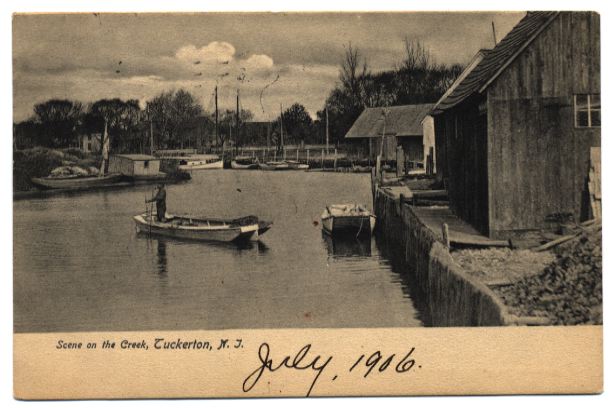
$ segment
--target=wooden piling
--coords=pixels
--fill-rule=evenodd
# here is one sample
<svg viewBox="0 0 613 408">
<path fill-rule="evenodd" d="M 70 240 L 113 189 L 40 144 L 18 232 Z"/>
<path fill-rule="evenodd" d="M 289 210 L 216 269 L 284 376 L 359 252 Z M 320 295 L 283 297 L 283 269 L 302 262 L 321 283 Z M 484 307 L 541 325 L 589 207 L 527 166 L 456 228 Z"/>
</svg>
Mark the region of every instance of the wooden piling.
<svg viewBox="0 0 613 408">
<path fill-rule="evenodd" d="M 449 232 L 448 225 L 447 223 L 443 223 L 442 226 L 442 231 L 443 243 L 448 250 L 450 247 Z"/>
<path fill-rule="evenodd" d="M 337 150 L 335 147 L 334 154 L 334 169 L 336 172 L 337 166 Z"/>
<path fill-rule="evenodd" d="M 307 149 L 306 152 L 306 163 L 308 166 L 309 162 L 309 149 Z"/>
</svg>

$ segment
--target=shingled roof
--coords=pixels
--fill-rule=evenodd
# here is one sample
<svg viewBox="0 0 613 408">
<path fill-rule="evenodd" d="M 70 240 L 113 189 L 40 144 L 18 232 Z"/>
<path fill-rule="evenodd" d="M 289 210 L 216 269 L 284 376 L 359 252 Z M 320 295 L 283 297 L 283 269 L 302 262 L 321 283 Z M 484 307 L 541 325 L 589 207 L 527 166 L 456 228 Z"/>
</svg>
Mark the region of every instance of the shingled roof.
<svg viewBox="0 0 613 408">
<path fill-rule="evenodd" d="M 494 48 L 486 53 L 482 60 L 446 98 L 437 105 L 433 114 L 440 113 L 457 105 L 473 94 L 485 90 L 514 59 L 537 37 L 540 32 L 548 26 L 559 13 L 554 11 L 547 11 L 543 12 L 529 12 Z"/>
<path fill-rule="evenodd" d="M 383 133 L 383 119 L 382 112 L 386 111 L 385 134 L 389 136 L 423 136 L 421 121 L 429 112 L 433 108 L 434 104 L 417 104 L 415 105 L 407 105 L 387 107 L 367 108 L 361 114 L 347 133 L 345 138 L 368 138 L 381 137 Z"/>
</svg>

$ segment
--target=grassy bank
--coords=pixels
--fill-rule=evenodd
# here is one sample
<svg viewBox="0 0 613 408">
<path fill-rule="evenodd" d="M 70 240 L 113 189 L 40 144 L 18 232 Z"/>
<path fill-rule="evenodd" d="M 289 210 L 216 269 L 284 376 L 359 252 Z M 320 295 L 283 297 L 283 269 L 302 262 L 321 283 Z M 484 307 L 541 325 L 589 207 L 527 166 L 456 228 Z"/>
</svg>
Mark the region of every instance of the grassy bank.
<svg viewBox="0 0 613 408">
<path fill-rule="evenodd" d="M 31 182 L 31 178 L 36 177 L 47 177 L 54 169 L 65 166 L 70 167 L 77 167 L 86 170 L 92 167 L 99 168 L 100 164 L 100 158 L 86 153 L 78 149 L 64 149 L 60 150 L 37 147 L 36 148 L 14 151 L 13 156 L 13 191 L 27 191 L 35 189 Z"/>
</svg>

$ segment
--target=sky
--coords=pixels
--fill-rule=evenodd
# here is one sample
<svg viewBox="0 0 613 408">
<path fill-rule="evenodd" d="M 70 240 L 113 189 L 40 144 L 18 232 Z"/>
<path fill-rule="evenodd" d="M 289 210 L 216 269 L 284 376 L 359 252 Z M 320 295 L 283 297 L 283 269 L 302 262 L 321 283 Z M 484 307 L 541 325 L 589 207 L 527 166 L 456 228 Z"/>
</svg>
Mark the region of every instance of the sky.
<svg viewBox="0 0 613 408">
<path fill-rule="evenodd" d="M 234 109 L 238 89 L 242 108 L 252 110 L 256 120 L 270 120 L 278 115 L 281 106 L 287 107 L 296 102 L 303 104 L 312 116 L 323 107 L 325 99 L 338 81 L 339 66 L 348 45 L 358 48 L 373 72 L 391 69 L 403 58 L 404 38 L 422 41 L 437 63 L 466 65 L 479 49 L 493 47 L 492 21 L 499 41 L 525 14 L 517 12 L 477 13 L 236 13 L 156 14 L 138 13 L 110 14 L 44 14 L 16 15 L 13 19 L 13 116 L 17 122 L 31 117 L 34 104 L 53 98 L 72 99 L 87 103 L 103 98 L 139 99 L 141 105 L 162 91 L 184 88 L 196 96 L 206 111 L 214 111 L 214 89 L 217 85 L 220 109 Z"/>
</svg>

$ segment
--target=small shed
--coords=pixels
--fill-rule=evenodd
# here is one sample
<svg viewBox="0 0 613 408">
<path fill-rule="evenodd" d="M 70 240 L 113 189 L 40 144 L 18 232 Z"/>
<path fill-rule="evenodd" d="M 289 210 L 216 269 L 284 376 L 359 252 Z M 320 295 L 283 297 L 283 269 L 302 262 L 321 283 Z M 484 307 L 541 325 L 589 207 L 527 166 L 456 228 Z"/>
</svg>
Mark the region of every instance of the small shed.
<svg viewBox="0 0 613 408">
<path fill-rule="evenodd" d="M 383 160 L 396 160 L 396 147 L 401 145 L 406 155 L 406 161 L 423 164 L 424 158 L 424 151 L 429 151 L 429 147 L 424 144 L 422 121 L 429 111 L 433 108 L 433 104 L 415 104 L 398 106 L 366 108 L 358 118 L 344 137 L 348 141 L 362 140 L 367 142 L 368 157 L 373 159 L 382 152 Z M 381 142 L 385 135 L 385 143 L 381 149 Z"/>
<path fill-rule="evenodd" d="M 120 173 L 126 176 L 154 176 L 159 174 L 160 166 L 160 160 L 153 156 L 141 154 L 121 154 L 117 155 L 112 155 L 109 159 L 109 173 Z"/>
</svg>

